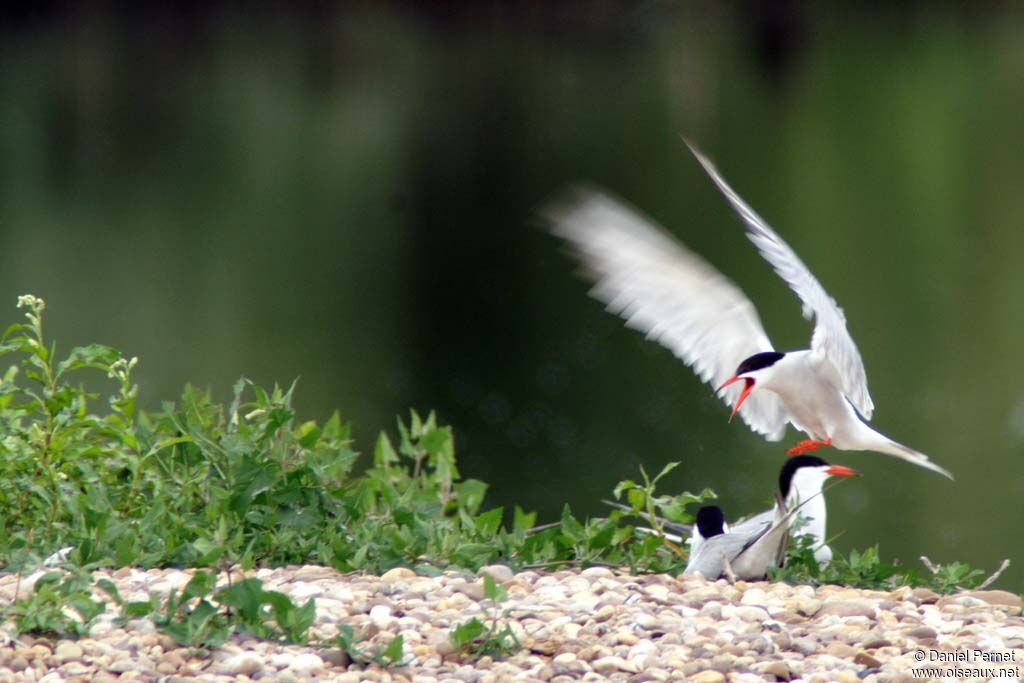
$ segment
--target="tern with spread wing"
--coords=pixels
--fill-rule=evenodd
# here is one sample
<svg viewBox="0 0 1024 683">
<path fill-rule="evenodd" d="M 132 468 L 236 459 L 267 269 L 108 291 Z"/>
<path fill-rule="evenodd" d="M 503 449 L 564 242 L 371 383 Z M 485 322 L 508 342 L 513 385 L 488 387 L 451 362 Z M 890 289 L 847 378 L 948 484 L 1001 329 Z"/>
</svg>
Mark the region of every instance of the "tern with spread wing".
<svg viewBox="0 0 1024 683">
<path fill-rule="evenodd" d="M 815 319 L 810 349 L 776 352 L 752 303 L 732 281 L 635 211 L 601 193 L 586 190 L 551 211 L 552 231 L 570 244 L 595 284 L 592 294 L 632 326 L 668 348 L 713 387 L 752 430 L 772 441 L 781 440 L 788 422 L 811 437 L 790 450 L 790 454 L 809 452 L 823 446 L 888 454 L 952 478 L 950 472 L 931 461 L 926 455 L 886 437 L 866 422 L 874 412 L 861 355 L 847 329 L 844 313 L 796 254 L 769 225 L 737 195 L 707 158 L 690 144 L 691 151 L 742 220 L 750 240 L 801 300 L 805 317 Z"/>
</svg>

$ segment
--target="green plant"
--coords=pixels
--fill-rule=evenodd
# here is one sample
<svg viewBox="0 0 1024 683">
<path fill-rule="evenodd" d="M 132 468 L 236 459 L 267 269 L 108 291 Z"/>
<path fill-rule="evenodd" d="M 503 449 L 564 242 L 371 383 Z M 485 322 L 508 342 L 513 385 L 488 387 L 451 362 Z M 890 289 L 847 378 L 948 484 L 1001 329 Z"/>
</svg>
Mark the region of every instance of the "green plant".
<svg viewBox="0 0 1024 683">
<path fill-rule="evenodd" d="M 92 599 L 91 578 L 88 573 L 79 571 L 50 571 L 36 580 L 31 593 L 28 597 L 18 599 L 0 611 L 1 616 L 12 621 L 17 632 L 62 637 L 78 637 L 86 634 L 92 622 L 105 611 L 105 604 Z"/>
<path fill-rule="evenodd" d="M 497 613 L 497 606 L 508 599 L 507 593 L 503 586 L 497 585 L 491 576 L 484 575 L 484 603 L 485 617 L 483 621 L 475 617 L 455 627 L 451 632 L 450 641 L 457 651 L 465 656 L 476 658 L 484 656 L 501 657 L 513 654 L 521 649 L 521 644 L 506 620 L 509 614 L 508 609 L 501 613 L 501 620 Z"/>
<path fill-rule="evenodd" d="M 235 632 L 247 632 L 263 639 L 295 643 L 307 643 L 308 631 L 315 619 L 315 601 L 311 599 L 301 606 L 296 605 L 283 593 L 264 590 L 260 579 L 248 578 L 216 591 L 216 577 L 213 573 L 198 571 L 189 581 L 180 595 L 173 589 L 161 606 L 156 596 L 145 602 L 124 602 L 114 584 L 106 580 L 99 582 L 99 587 L 108 593 L 121 610 L 121 620 L 126 621 L 133 618 L 151 617 L 160 631 L 172 637 L 178 643 L 193 647 L 215 647 L 223 643 Z"/>
<path fill-rule="evenodd" d="M 345 653 L 351 662 L 359 666 L 367 666 L 373 663 L 384 668 L 395 666 L 402 666 L 404 662 L 403 650 L 404 640 L 401 635 L 395 636 L 385 648 L 376 647 L 372 650 L 368 651 L 361 647 L 362 637 L 356 633 L 352 626 L 344 624 L 338 626 L 339 632 L 336 638 L 322 645 L 338 647 Z"/>
<path fill-rule="evenodd" d="M 640 467 L 643 484 L 638 484 L 631 480 L 620 481 L 614 489 L 613 493 L 617 501 L 625 494 L 626 501 L 635 515 L 644 517 L 652 529 L 660 533 L 664 531 L 663 526 L 665 520 L 679 524 L 687 524 L 692 522 L 694 517 L 687 509 L 693 505 L 699 505 L 706 501 L 718 497 L 711 489 L 705 489 L 697 495 L 686 492 L 673 496 L 669 495 L 655 495 L 657 483 L 665 476 L 679 466 L 680 462 L 669 462 L 652 480 L 644 468 Z"/>
<path fill-rule="evenodd" d="M 849 554 L 836 553 L 825 568 L 820 568 L 814 557 L 814 538 L 808 535 L 796 537 L 787 550 L 787 560 L 784 568 L 772 570 L 770 579 L 796 583 L 808 583 L 813 585 L 836 584 L 859 588 L 888 590 L 900 586 L 925 587 L 940 593 L 949 593 L 957 590 L 974 588 L 981 585 L 985 576 L 983 572 L 958 562 L 942 565 L 935 565 L 922 558 L 930 572 L 923 573 L 896 562 L 882 562 L 877 544 L 863 551 L 851 550 Z"/>
</svg>

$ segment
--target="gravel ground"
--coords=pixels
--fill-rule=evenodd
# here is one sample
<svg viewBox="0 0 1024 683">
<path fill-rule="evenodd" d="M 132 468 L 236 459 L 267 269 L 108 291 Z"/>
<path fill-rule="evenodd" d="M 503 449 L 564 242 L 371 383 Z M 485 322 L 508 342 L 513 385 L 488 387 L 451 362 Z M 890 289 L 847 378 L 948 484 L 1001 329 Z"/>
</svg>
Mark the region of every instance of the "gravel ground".
<svg viewBox="0 0 1024 683">
<path fill-rule="evenodd" d="M 404 637 L 406 666 L 385 669 L 352 665 L 339 650 L 275 644 L 237 637 L 213 653 L 192 652 L 155 631 L 148 619 L 117 626 L 113 604 L 93 625 L 88 636 L 75 641 L 11 636 L 0 631 L 0 681 L 301 681 L 305 680 L 453 682 L 610 680 L 633 681 L 689 680 L 704 683 L 788 680 L 857 682 L 914 680 L 915 667 L 966 667 L 956 680 L 1017 679 L 1024 668 L 1024 627 L 1020 597 L 1004 591 L 976 591 L 941 597 L 926 589 L 882 591 L 718 581 L 660 575 L 632 576 L 604 568 L 544 573 L 528 571 L 517 574 L 502 566 L 483 568 L 508 590 L 507 621 L 524 646 L 521 651 L 504 659 L 466 660 L 455 654 L 448 638 L 451 628 L 475 616 L 484 618 L 482 579 L 453 571 L 436 578 L 419 577 L 407 569 L 393 569 L 382 576 L 344 575 L 321 567 L 307 566 L 254 571 L 266 589 L 280 590 L 299 602 L 316 598 L 316 636 L 330 639 L 342 623 L 367 635 L 362 647 L 385 646 L 399 633 Z M 184 586 L 191 573 L 179 570 L 144 571 L 127 568 L 107 574 L 127 600 L 138 600 Z M 0 577 L 0 603 L 13 599 L 15 576 Z"/>
</svg>

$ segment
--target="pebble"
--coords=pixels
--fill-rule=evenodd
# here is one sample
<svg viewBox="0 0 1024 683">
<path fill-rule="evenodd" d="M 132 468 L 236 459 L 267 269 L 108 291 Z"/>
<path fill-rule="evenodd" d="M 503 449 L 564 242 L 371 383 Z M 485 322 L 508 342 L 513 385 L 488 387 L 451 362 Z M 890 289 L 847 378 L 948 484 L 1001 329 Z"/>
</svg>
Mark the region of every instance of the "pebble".
<svg viewBox="0 0 1024 683">
<path fill-rule="evenodd" d="M 819 618 L 823 616 L 831 615 L 841 617 L 866 617 L 871 618 L 875 616 L 876 609 L 874 605 L 866 601 L 860 600 L 840 600 L 838 601 L 825 602 L 815 614 L 815 617 Z"/>
<path fill-rule="evenodd" d="M 317 616 L 309 641 L 332 640 L 341 624 L 353 628 L 362 652 L 382 651 L 400 634 L 404 642 L 404 667 L 383 668 L 353 663 L 343 649 L 273 643 L 242 634 L 210 652 L 194 651 L 155 631 L 151 620 L 134 620 L 121 627 L 113 621 L 118 609 L 111 604 L 80 641 L 25 637 L 14 641 L 0 631 L 0 681 L 145 680 L 230 682 L 323 680 L 386 683 L 498 683 L 505 680 L 577 681 L 620 680 L 635 683 L 681 679 L 707 683 L 753 683 L 759 680 L 884 683 L 907 680 L 916 648 L 937 647 L 952 651 L 980 648 L 994 653 L 1014 648 L 1018 661 L 1024 654 L 1024 624 L 1020 596 L 997 590 L 970 591 L 942 597 L 926 589 L 897 588 L 889 592 L 751 582 L 709 582 L 696 577 L 632 576 L 604 567 L 542 573 L 493 564 L 474 574 L 451 570 L 434 577 L 420 576 L 408 568 L 393 568 L 380 577 L 342 574 L 324 566 L 262 568 L 247 575 L 260 577 L 266 590 L 282 591 L 297 601 L 316 600 Z M 500 626 L 507 625 L 524 646 L 505 658 L 469 660 L 451 644 L 451 631 L 471 618 L 490 619 L 488 602 L 481 599 L 485 576 L 504 585 L 509 598 L 494 612 Z M 138 601 L 188 582 L 191 571 L 128 569 L 95 573 L 114 582 L 123 596 Z M 0 576 L 0 596 L 13 594 L 15 576 Z"/>
<path fill-rule="evenodd" d="M 726 679 L 725 675 L 718 671 L 710 670 L 704 670 L 693 675 L 690 679 L 693 683 L 725 683 Z"/>
<path fill-rule="evenodd" d="M 63 641 L 57 645 L 54 651 L 54 657 L 58 663 L 62 663 L 79 659 L 83 656 L 84 652 L 81 646 L 74 642 L 70 641 Z"/>
<path fill-rule="evenodd" d="M 510 582 L 514 577 L 514 573 L 512 569 L 505 565 L 489 565 L 480 568 L 477 574 L 479 577 L 490 576 L 496 583 L 503 584 Z"/>
</svg>

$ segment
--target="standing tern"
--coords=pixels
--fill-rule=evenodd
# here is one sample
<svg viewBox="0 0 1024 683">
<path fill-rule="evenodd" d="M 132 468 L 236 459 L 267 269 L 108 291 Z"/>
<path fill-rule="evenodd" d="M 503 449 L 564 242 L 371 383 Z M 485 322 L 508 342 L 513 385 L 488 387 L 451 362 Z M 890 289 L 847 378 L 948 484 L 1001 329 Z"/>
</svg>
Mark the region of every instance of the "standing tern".
<svg viewBox="0 0 1024 683">
<path fill-rule="evenodd" d="M 824 482 L 831 477 L 854 477 L 860 475 L 854 469 L 841 465 L 831 465 L 821 458 L 811 455 L 798 455 L 787 459 L 780 471 L 779 478 L 779 491 L 788 509 L 798 510 L 798 517 L 803 523 L 796 522 L 792 530 L 794 535 L 811 535 L 815 559 L 823 569 L 831 560 L 833 554 L 831 549 L 826 543 L 826 524 L 827 512 L 823 489 Z M 733 524 L 733 531 L 741 533 L 751 533 L 771 522 L 775 515 L 775 510 L 771 509 Z"/>
<path fill-rule="evenodd" d="M 833 554 L 827 543 L 827 510 L 823 490 L 824 483 L 831 477 L 857 477 L 859 473 L 844 465 L 831 465 L 822 458 L 811 455 L 798 455 L 786 459 L 779 473 L 778 491 L 787 509 L 799 511 L 791 529 L 791 536 L 808 535 L 812 537 L 812 547 L 816 561 L 822 569 L 830 563 Z M 748 537 L 768 529 L 776 515 L 776 507 L 736 521 L 730 527 L 718 506 L 703 506 L 698 512 L 693 525 L 681 524 L 666 520 L 658 520 L 661 527 L 670 531 L 692 534 L 686 541 L 690 546 L 690 558 L 694 557 L 701 544 L 713 535 L 732 532 Z M 668 541 L 681 542 L 679 537 L 666 532 L 660 532 Z M 627 506 L 607 501 L 611 506 L 628 511 L 632 509 Z M 660 533 L 652 529 L 641 527 L 637 529 L 646 533 Z"/>
<path fill-rule="evenodd" d="M 743 221 L 749 239 L 802 301 L 804 317 L 816 321 L 809 349 L 781 352 L 774 350 L 753 304 L 731 280 L 635 211 L 599 192 L 584 190 L 550 212 L 551 230 L 570 244 L 595 284 L 591 294 L 632 326 L 671 350 L 732 406 L 732 417 L 738 413 L 751 429 L 773 442 L 782 439 L 788 422 L 811 437 L 788 451 L 792 455 L 815 451 L 821 446 L 888 454 L 952 478 L 951 473 L 922 454 L 883 435 L 868 424 L 873 408 L 861 355 L 847 329 L 843 311 L 794 252 L 770 226 L 737 195 L 707 158 L 687 142 L 695 157 Z"/>
<path fill-rule="evenodd" d="M 848 477 L 859 476 L 856 471 L 841 465 L 832 465 L 815 456 L 799 455 L 786 460 L 779 474 L 779 491 L 775 494 L 776 502 L 773 508 L 730 526 L 725 523 L 721 509 L 716 506 L 705 506 L 698 510 L 692 532 L 690 558 L 685 573 L 699 572 L 711 581 L 731 572 L 738 578 L 759 579 L 764 577 L 771 566 L 781 567 L 785 558 L 786 542 L 790 535 L 810 535 L 816 561 L 822 568 L 831 561 L 832 551 L 825 542 L 826 511 L 823 493 L 823 483 L 831 476 Z"/>
</svg>

